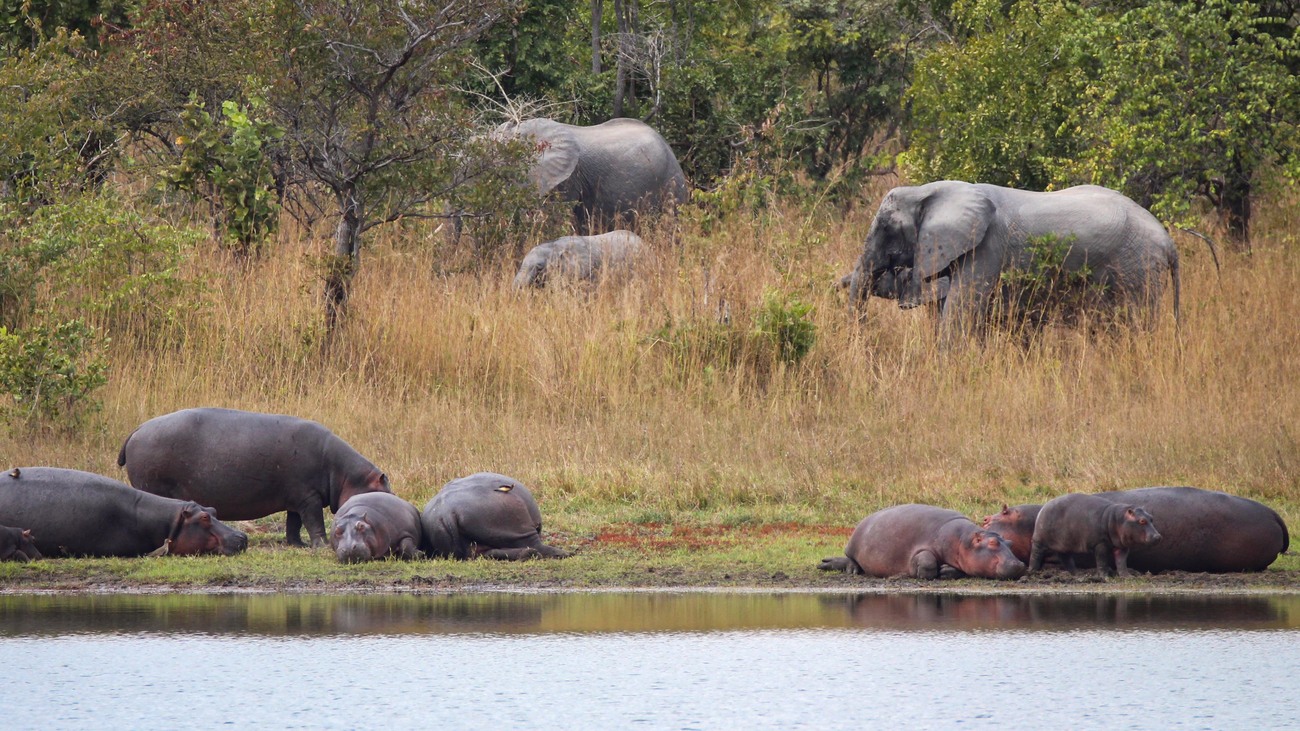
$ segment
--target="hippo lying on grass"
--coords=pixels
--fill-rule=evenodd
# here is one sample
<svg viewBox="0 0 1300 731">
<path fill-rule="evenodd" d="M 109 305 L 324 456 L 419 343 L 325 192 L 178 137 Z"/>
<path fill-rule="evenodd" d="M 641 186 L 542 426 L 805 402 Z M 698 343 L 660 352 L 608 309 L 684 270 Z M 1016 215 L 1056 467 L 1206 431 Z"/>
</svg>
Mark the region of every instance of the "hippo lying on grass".
<svg viewBox="0 0 1300 731">
<path fill-rule="evenodd" d="M 218 554 L 233 555 L 247 548 L 247 535 L 216 520 L 213 510 L 192 502 L 149 495 L 110 478 L 75 470 L 45 467 L 20 467 L 0 476 L 0 523 L 28 526 L 39 552 L 48 556 L 117 556 Z"/>
<path fill-rule="evenodd" d="M 419 511 L 407 501 L 390 493 L 375 492 L 356 495 L 343 504 L 335 517 L 331 537 L 331 546 L 340 562 L 351 563 L 382 559 L 391 555 L 407 560 L 418 558 L 420 554 L 419 547 L 422 541 L 422 530 Z"/>
<path fill-rule="evenodd" d="M 194 408 L 156 417 L 139 426 L 125 441 L 118 456 L 118 466 L 125 466 L 131 484 L 142 491 L 166 497 L 194 500 L 214 508 L 223 520 L 251 520 L 287 510 L 286 539 L 290 545 L 302 545 L 300 528 L 306 526 L 313 548 L 327 543 L 323 512 L 325 505 L 333 512 L 355 494 L 391 491 L 386 475 L 339 437 L 317 422 L 290 416 L 214 408 Z"/>
<path fill-rule="evenodd" d="M 0 561 L 11 561 L 26 562 L 38 559 L 42 557 L 34 542 L 31 531 L 18 528 L 0 525 Z"/>
<path fill-rule="evenodd" d="M 481 556 L 501 560 L 521 560 L 538 557 L 563 558 L 570 556 L 566 551 L 544 544 L 541 537 L 542 523 L 539 509 L 528 488 L 515 479 L 497 473 L 481 472 L 451 481 L 426 505 L 421 516 L 424 534 L 424 550 L 431 557 L 465 559 Z"/>
<path fill-rule="evenodd" d="M 819 569 L 880 577 L 911 577 L 925 579 L 952 577 L 968 576 L 997 579 L 1017 579 L 1025 573 L 1025 564 L 1014 556 L 1009 546 L 995 533 L 983 531 L 965 516 L 955 511 L 927 505 L 910 504 L 890 507 L 867 516 L 857 525 L 845 549 L 845 556 L 822 559 Z"/>
<path fill-rule="evenodd" d="M 1143 506 L 1155 521 L 1163 537 L 1157 545 L 1133 549 L 1128 556 L 1128 566 L 1135 571 L 1156 573 L 1166 571 L 1225 573 L 1264 570 L 1289 548 L 1289 531 L 1276 511 L 1256 501 L 1220 492 L 1188 487 L 1150 487 L 1099 494 L 1104 497 Z M 1042 505 L 1027 504 L 1003 508 L 1001 512 L 985 518 L 983 526 L 1001 534 L 1021 560 L 1029 561 L 1034 526 Z M 1078 567 L 1091 567 L 1092 556 L 1075 556 Z"/>
</svg>

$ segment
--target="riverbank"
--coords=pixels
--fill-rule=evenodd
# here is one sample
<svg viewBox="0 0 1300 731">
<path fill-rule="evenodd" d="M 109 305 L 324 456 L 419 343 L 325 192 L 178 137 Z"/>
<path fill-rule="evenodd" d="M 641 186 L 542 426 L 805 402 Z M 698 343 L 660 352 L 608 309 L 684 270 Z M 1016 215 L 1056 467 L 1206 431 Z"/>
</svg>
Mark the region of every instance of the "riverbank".
<svg viewBox="0 0 1300 731">
<path fill-rule="evenodd" d="M 1223 575 L 1175 573 L 1103 580 L 1093 570 L 1070 574 L 1051 571 L 1012 582 L 966 579 L 928 582 L 908 579 L 878 579 L 817 570 L 819 559 L 841 553 L 850 528 L 790 523 L 731 525 L 704 524 L 610 523 L 580 533 L 548 532 L 548 540 L 576 553 L 569 559 L 519 562 L 428 560 L 340 564 L 329 549 L 291 548 L 282 544 L 268 521 L 239 524 L 251 532 L 250 550 L 237 556 L 82 559 L 47 559 L 26 564 L 0 563 L 0 593 L 73 593 L 384 593 L 531 592 L 633 590 L 689 591 L 710 590 L 1013 593 L 1219 593 L 1256 592 L 1300 594 L 1300 556 L 1283 554 L 1267 572 Z"/>
</svg>

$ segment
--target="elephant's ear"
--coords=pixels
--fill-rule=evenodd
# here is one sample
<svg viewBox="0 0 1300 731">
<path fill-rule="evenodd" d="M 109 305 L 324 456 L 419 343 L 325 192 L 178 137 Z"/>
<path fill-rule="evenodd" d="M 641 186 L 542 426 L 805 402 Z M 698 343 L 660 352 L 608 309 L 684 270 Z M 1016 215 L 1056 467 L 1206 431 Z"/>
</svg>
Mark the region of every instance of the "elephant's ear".
<svg viewBox="0 0 1300 731">
<path fill-rule="evenodd" d="M 535 140 L 538 159 L 529 171 L 529 178 L 541 195 L 545 195 L 569 178 L 578 164 L 580 149 L 576 138 L 567 126 L 545 118 L 533 118 L 520 123 L 516 129 L 519 134 L 531 137 Z"/>
<path fill-rule="evenodd" d="M 958 258 L 974 249 L 984 239 L 993 210 L 991 201 L 972 184 L 956 183 L 938 189 L 924 201 L 917 233 L 918 238 L 912 275 L 919 281 L 925 281 L 941 272 Z"/>
</svg>

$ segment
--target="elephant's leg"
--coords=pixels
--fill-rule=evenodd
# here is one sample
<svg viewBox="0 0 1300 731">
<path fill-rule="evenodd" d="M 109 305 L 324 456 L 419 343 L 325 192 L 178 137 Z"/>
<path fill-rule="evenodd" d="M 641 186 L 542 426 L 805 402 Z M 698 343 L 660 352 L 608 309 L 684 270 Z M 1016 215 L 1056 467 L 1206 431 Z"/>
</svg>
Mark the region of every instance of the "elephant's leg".
<svg viewBox="0 0 1300 731">
<path fill-rule="evenodd" d="M 966 261 L 954 266 L 940 310 L 938 326 L 940 330 L 940 346 L 951 347 L 969 337 L 981 335 L 987 323 L 991 296 L 998 279 L 997 271 L 988 272 L 989 267 L 981 260 L 969 257 Z"/>
</svg>

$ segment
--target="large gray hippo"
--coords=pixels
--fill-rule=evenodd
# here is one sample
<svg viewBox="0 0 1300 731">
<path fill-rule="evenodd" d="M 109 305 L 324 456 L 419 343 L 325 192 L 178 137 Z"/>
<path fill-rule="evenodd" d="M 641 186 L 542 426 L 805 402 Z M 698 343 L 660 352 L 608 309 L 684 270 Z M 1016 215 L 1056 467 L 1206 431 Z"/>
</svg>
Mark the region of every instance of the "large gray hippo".
<svg viewBox="0 0 1300 731">
<path fill-rule="evenodd" d="M 911 577 L 925 579 L 944 577 L 968 576 L 998 579 L 1017 579 L 1025 573 L 1025 564 L 1015 557 L 1010 548 L 996 533 L 984 531 L 959 512 L 928 505 L 909 504 L 887 508 L 867 516 L 857 525 L 845 549 L 845 556 L 822 559 L 819 569 L 880 577 Z"/>
<path fill-rule="evenodd" d="M 49 556 L 116 556 L 220 554 L 233 555 L 247 548 L 247 535 L 216 520 L 213 510 L 195 503 L 147 494 L 111 478 L 75 470 L 46 467 L 22 467 L 0 475 L 0 522 L 28 527 L 40 552 Z"/>
<path fill-rule="evenodd" d="M 420 513 L 414 505 L 391 493 L 375 492 L 356 495 L 342 505 L 334 520 L 331 536 L 331 546 L 341 562 L 350 563 L 381 559 L 391 555 L 407 560 L 418 558 L 423 533 Z"/>
<path fill-rule="evenodd" d="M 157 417 L 139 426 L 125 441 L 118 456 L 118 465 L 125 467 L 132 486 L 156 495 L 196 501 L 214 508 L 223 520 L 250 520 L 287 510 L 286 537 L 289 544 L 302 545 L 300 527 L 306 526 L 313 548 L 327 543 L 323 512 L 325 505 L 334 513 L 352 496 L 368 492 L 391 492 L 387 476 L 370 461 L 320 423 L 295 417 L 218 408 L 192 408 Z"/>
<path fill-rule="evenodd" d="M 0 525 L 0 561 L 13 561 L 26 562 L 42 558 L 41 554 L 35 545 L 30 529 L 23 529 Z"/>
<path fill-rule="evenodd" d="M 562 558 L 571 555 L 566 551 L 544 544 L 541 537 L 542 523 L 539 509 L 529 489 L 515 479 L 497 473 L 480 472 L 448 482 L 424 508 L 421 518 L 424 531 L 425 551 L 430 557 L 465 559 L 481 556 L 502 560 L 520 560 L 537 557 Z"/>
<path fill-rule="evenodd" d="M 1073 557 L 1077 554 L 1092 554 L 1097 569 L 1104 575 L 1129 575 L 1128 556 L 1132 549 L 1156 545 L 1163 539 L 1151 515 L 1143 508 L 1096 495 L 1074 493 L 1060 496 L 1043 505 L 1036 521 L 1032 539 L 1028 573 L 1040 571 L 1048 554 L 1057 556 L 1066 570 L 1073 572 L 1077 568 Z"/>
<path fill-rule="evenodd" d="M 618 230 L 594 236 L 567 236 L 540 244 L 529 251 L 522 261 L 514 281 L 514 288 L 541 287 L 558 281 L 583 282 L 594 282 L 605 276 L 626 272 L 645 251 L 643 240 L 631 231 Z"/>
<path fill-rule="evenodd" d="M 1289 548 L 1289 531 L 1277 512 L 1256 501 L 1220 492 L 1188 487 L 1167 487 L 1161 486 L 1103 493 L 1099 495 L 1144 507 L 1156 522 L 1163 537 L 1158 545 L 1131 550 L 1128 559 L 1130 569 L 1145 572 L 1176 571 L 1226 573 L 1264 570 Z M 984 520 L 985 527 L 1002 535 L 1022 560 L 1029 561 L 1033 531 L 1041 506 L 1033 503 L 1004 508 Z M 1083 568 L 1092 557 L 1077 555 L 1076 562 Z"/>
</svg>

